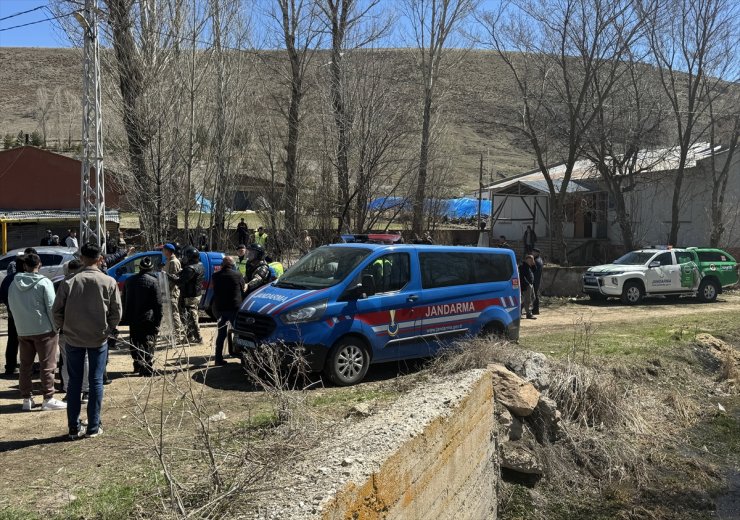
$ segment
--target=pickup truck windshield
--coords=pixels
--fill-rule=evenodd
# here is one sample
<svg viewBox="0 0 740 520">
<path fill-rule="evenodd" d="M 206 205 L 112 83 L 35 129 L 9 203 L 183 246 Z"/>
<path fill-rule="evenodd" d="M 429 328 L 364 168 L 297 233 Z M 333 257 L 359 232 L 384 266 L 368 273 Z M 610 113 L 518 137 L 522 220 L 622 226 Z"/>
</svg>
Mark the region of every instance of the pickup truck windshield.
<svg viewBox="0 0 740 520">
<path fill-rule="evenodd" d="M 370 254 L 371 250 L 363 248 L 335 247 L 325 246 L 314 250 L 303 257 L 282 276 L 276 284 L 276 287 L 295 289 L 322 289 L 335 285 L 347 277 L 362 260 Z"/>
<path fill-rule="evenodd" d="M 655 252 L 630 252 L 619 258 L 613 262 L 613 264 L 622 265 L 644 265 L 654 256 Z"/>
</svg>

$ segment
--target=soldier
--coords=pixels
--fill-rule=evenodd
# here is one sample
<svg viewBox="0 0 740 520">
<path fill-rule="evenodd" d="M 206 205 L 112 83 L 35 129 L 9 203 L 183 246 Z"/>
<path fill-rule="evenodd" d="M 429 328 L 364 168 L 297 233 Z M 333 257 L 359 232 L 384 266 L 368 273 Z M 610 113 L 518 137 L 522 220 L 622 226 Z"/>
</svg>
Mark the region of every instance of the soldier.
<svg viewBox="0 0 740 520">
<path fill-rule="evenodd" d="M 176 283 L 169 284 L 170 291 L 169 300 L 172 313 L 172 317 L 173 335 L 178 342 L 186 340 L 186 337 L 181 319 L 182 310 L 179 304 L 180 290 Z M 163 253 L 167 259 L 164 268 L 165 274 L 172 280 L 176 279 L 182 269 L 181 263 L 177 256 L 177 249 L 175 245 L 171 243 L 167 243 L 163 248 Z"/>
<path fill-rule="evenodd" d="M 194 343 L 202 343 L 202 339 L 198 319 L 198 312 L 200 297 L 202 290 L 202 285 L 204 278 L 204 268 L 200 260 L 200 255 L 199 250 L 191 246 L 187 246 L 183 251 L 183 268 L 177 277 L 176 282 L 180 290 L 180 302 L 186 322 L 185 325 L 188 340 Z"/>
</svg>

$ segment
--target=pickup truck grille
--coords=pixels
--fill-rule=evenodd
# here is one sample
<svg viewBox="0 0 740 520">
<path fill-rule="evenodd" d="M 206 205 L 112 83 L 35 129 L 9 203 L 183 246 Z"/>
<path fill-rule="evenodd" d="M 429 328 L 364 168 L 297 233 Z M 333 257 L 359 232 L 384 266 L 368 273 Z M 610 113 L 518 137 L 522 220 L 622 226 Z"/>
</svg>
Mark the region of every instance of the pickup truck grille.
<svg viewBox="0 0 740 520">
<path fill-rule="evenodd" d="M 235 322 L 235 328 L 237 331 L 249 333 L 253 334 L 256 338 L 261 339 L 270 336 L 277 326 L 271 317 L 256 313 L 248 312 L 239 312 Z"/>
</svg>

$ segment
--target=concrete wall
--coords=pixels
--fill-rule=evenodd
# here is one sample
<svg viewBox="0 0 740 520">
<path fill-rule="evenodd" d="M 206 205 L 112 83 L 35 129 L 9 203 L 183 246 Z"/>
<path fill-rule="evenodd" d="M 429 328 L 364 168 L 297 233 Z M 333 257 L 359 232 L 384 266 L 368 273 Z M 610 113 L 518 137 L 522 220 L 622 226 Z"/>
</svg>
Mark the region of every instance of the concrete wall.
<svg viewBox="0 0 740 520">
<path fill-rule="evenodd" d="M 568 267 L 546 266 L 543 271 L 540 293 L 545 296 L 577 296 L 582 294 L 582 275 L 589 267 Z"/>
<path fill-rule="evenodd" d="M 493 391 L 491 373 L 486 371 L 466 390 L 466 394 L 448 415 L 439 416 L 426 425 L 422 432 L 405 442 L 375 471 L 365 480 L 348 482 L 322 510 L 320 517 L 325 520 L 350 519 L 372 520 L 377 519 L 393 520 L 436 519 L 476 520 L 496 518 L 496 467 L 493 437 Z"/>
</svg>

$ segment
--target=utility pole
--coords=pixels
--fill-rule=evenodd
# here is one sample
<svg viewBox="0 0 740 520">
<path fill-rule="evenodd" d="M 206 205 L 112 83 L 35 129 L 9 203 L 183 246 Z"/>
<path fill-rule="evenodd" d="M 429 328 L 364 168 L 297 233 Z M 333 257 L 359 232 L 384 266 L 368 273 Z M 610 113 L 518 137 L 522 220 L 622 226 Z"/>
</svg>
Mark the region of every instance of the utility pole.
<svg viewBox="0 0 740 520">
<path fill-rule="evenodd" d="M 477 211 L 477 227 L 480 232 L 481 226 L 481 212 L 482 202 L 483 180 L 483 155 L 481 152 L 480 157 L 479 180 L 478 202 Z"/>
<path fill-rule="evenodd" d="M 80 229 L 79 244 L 90 242 L 97 244 L 104 253 L 106 232 L 102 124 L 100 71 L 98 33 L 98 11 L 97 0 L 86 0 L 84 9 L 75 13 L 75 17 L 83 28 L 84 38 L 83 71 L 83 111 L 80 205 Z"/>
</svg>

